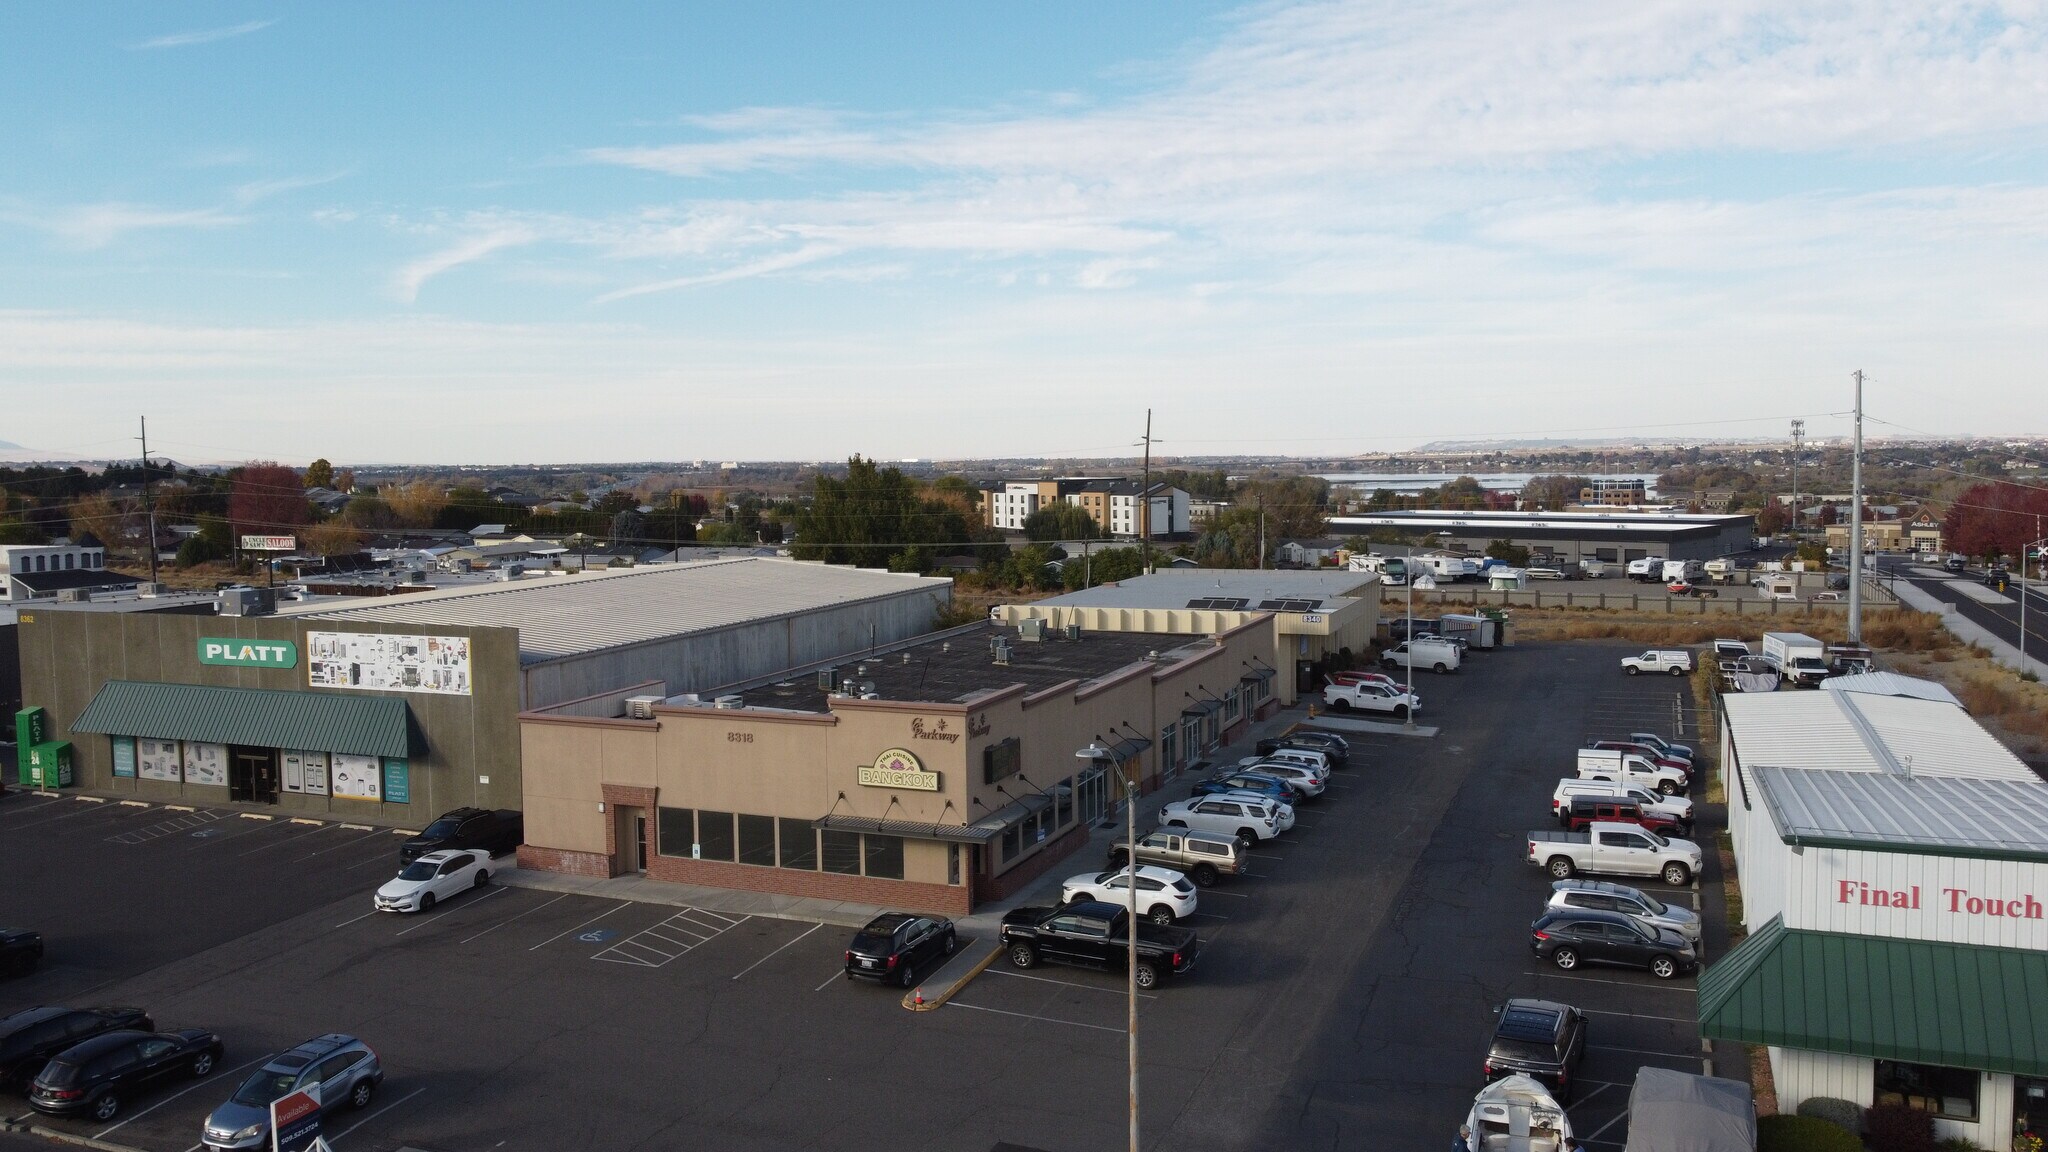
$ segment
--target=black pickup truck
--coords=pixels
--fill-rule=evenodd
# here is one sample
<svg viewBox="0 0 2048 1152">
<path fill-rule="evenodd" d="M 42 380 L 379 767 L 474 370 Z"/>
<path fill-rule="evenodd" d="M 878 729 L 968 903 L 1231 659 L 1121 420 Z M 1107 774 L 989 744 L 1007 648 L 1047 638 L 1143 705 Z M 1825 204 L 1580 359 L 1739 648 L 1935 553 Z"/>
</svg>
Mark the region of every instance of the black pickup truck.
<svg viewBox="0 0 2048 1152">
<path fill-rule="evenodd" d="M 1062 907 L 1021 907 L 1006 914 L 998 933 L 1013 966 L 1028 970 L 1042 961 L 1121 971 L 1128 958 L 1127 910 L 1122 906 L 1097 902 L 1080 902 Z M 1192 929 L 1159 925 L 1141 920 L 1138 925 L 1136 983 L 1142 989 L 1153 989 L 1165 976 L 1186 973 L 1194 963 L 1199 938 Z"/>
<path fill-rule="evenodd" d="M 523 840 L 523 814 L 510 810 L 493 811 L 476 808 L 459 808 L 444 813 L 418 835 L 407 840 L 400 848 L 400 865 L 407 864 L 430 852 L 446 849 L 479 849 L 488 851 L 493 858 L 515 851 Z"/>
</svg>

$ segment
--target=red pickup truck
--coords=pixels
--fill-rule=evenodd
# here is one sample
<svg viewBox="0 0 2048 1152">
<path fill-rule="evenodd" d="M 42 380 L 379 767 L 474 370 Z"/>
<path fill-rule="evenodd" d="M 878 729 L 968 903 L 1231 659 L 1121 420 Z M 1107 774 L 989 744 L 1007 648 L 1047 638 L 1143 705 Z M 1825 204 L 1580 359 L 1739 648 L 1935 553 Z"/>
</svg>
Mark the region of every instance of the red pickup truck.
<svg viewBox="0 0 2048 1152">
<path fill-rule="evenodd" d="M 1624 823 L 1639 826 L 1664 836 L 1678 835 L 1680 823 L 1668 814 L 1645 812 L 1637 800 L 1625 797 L 1579 795 L 1570 798 L 1569 807 L 1560 813 L 1569 831 L 1576 832 L 1586 831 L 1596 822 Z"/>
</svg>

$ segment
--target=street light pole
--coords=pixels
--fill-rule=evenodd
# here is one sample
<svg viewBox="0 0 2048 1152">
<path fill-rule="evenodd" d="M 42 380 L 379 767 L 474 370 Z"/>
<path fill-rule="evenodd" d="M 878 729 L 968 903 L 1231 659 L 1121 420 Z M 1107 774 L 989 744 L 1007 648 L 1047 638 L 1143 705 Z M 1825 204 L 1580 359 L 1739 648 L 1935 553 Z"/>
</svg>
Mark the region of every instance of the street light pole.
<svg viewBox="0 0 2048 1152">
<path fill-rule="evenodd" d="M 1416 575 L 1412 559 L 1413 547 L 1408 545 L 1405 549 L 1404 566 L 1406 570 L 1406 623 L 1404 642 L 1409 648 L 1405 662 L 1406 678 L 1406 689 L 1410 702 L 1405 720 L 1405 727 L 1411 730 L 1415 727 L 1413 700 L 1413 667 L 1414 661 L 1413 638 L 1413 589 Z"/>
<path fill-rule="evenodd" d="M 1127 888 L 1127 993 L 1129 1152 L 1140 1152 L 1139 1093 L 1138 1002 L 1136 969 L 1138 964 L 1137 938 L 1138 934 L 1137 883 L 1138 859 L 1135 852 L 1136 796 L 1128 769 L 1119 764 L 1126 794 L 1127 856 L 1129 871 Z"/>
</svg>

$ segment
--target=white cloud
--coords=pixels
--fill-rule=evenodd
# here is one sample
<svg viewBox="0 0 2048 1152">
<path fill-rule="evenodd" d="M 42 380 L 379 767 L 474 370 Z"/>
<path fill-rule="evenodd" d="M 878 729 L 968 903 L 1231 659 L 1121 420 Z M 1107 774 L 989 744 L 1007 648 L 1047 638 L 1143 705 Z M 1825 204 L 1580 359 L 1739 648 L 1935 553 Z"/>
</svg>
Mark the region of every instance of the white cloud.
<svg viewBox="0 0 2048 1152">
<path fill-rule="evenodd" d="M 343 178 L 347 173 L 337 172 L 321 176 L 287 177 L 244 183 L 233 190 L 233 198 L 238 205 L 247 206 L 290 192 L 332 183 Z"/>
<path fill-rule="evenodd" d="M 130 50 L 154 50 L 201 45 L 244 36 L 267 28 L 277 23 L 277 19 L 269 19 L 211 29 L 191 31 L 163 35 L 129 45 Z"/>
<path fill-rule="evenodd" d="M 829 246 L 814 244 L 740 265 L 710 272 L 645 283 L 605 293 L 594 298 L 591 303 L 601 305 L 629 298 L 693 287 L 705 286 L 761 276 L 791 269 L 835 255 L 838 250 Z"/>
<path fill-rule="evenodd" d="M 170 209 L 120 202 L 107 202 L 54 208 L 0 207 L 0 220 L 45 232 L 70 246 L 83 249 L 103 248 L 130 233 L 144 231 L 223 228 L 240 223 L 241 219 L 216 208 L 192 209 Z"/>
<path fill-rule="evenodd" d="M 533 230 L 523 225 L 513 224 L 468 236 L 448 247 L 413 262 L 401 269 L 394 279 L 394 293 L 404 303 L 416 302 L 420 290 L 427 281 L 447 271 L 482 259 L 503 249 L 532 243 L 537 237 Z"/>
</svg>

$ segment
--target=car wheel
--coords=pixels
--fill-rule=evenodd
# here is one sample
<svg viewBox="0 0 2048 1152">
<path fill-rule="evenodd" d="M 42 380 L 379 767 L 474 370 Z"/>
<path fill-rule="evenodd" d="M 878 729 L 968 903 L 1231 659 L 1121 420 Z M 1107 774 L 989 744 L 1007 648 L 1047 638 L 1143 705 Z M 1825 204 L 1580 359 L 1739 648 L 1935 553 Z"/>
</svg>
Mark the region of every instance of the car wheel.
<svg viewBox="0 0 2048 1152">
<path fill-rule="evenodd" d="M 1678 784 L 1672 781 L 1666 780 L 1659 782 L 1656 786 L 1656 790 L 1661 794 L 1668 796 L 1677 795 L 1680 790 Z"/>
<path fill-rule="evenodd" d="M 1650 961 L 1649 970 L 1652 975 L 1660 979 L 1671 979 L 1677 975 L 1677 966 L 1674 960 L 1666 956 L 1660 956 Z"/>
<path fill-rule="evenodd" d="M 1166 827 L 1185 828 L 1187 827 L 1186 821 L 1177 818 L 1166 821 Z"/>
<path fill-rule="evenodd" d="M 94 1119 L 102 1122 L 113 1119 L 118 1113 L 120 1107 L 118 1098 L 110 1092 L 100 1097 L 92 1103 L 90 1111 Z"/>
<path fill-rule="evenodd" d="M 351 1090 L 349 1096 L 350 1107 L 360 1110 L 368 1107 L 374 1097 L 375 1085 L 373 1081 L 366 1077 L 357 1081 Z"/>
<path fill-rule="evenodd" d="M 1150 990 L 1157 986 L 1159 979 L 1157 970 L 1151 963 L 1141 962 L 1134 971 L 1133 978 L 1136 985 L 1139 989 Z"/>
<path fill-rule="evenodd" d="M 1160 925 L 1171 925 L 1175 919 L 1174 913 L 1170 907 L 1163 905 L 1151 908 L 1148 918 L 1154 923 Z"/>
<path fill-rule="evenodd" d="M 1191 878 L 1198 887 L 1206 888 L 1211 887 L 1217 882 L 1218 874 L 1213 866 L 1206 864 L 1199 864 L 1191 874 Z"/>
<path fill-rule="evenodd" d="M 1248 847 L 1258 842 L 1258 838 L 1254 830 L 1249 828 L 1242 828 L 1238 830 L 1237 839 Z"/>
<path fill-rule="evenodd" d="M 1553 954 L 1553 962 L 1559 969 L 1569 971 L 1578 967 L 1579 959 L 1574 949 L 1567 947 L 1560 947 Z"/>
<path fill-rule="evenodd" d="M 418 911 L 423 912 L 429 911 L 434 905 L 436 901 L 436 896 L 430 892 L 422 895 L 419 902 Z"/>
<path fill-rule="evenodd" d="M 948 956 L 952 955 L 956 951 L 957 943 L 956 933 L 949 930 L 945 937 L 943 947 L 943 953 Z"/>
<path fill-rule="evenodd" d="M 194 1058 L 189 1073 L 194 1077 L 205 1077 L 213 1071 L 216 1063 L 216 1056 L 212 1051 L 201 1053 Z"/>
<path fill-rule="evenodd" d="M 1670 670 L 1670 674 L 1673 676 L 1682 676 L 1686 673 L 1683 668 L 1675 667 Z"/>
<path fill-rule="evenodd" d="M 1396 705 L 1393 711 L 1393 715 L 1398 719 L 1404 719 L 1408 716 L 1409 710 L 1406 705 Z"/>
<path fill-rule="evenodd" d="M 907 989 L 913 986 L 915 979 L 915 966 L 911 963 L 904 963 L 899 970 L 898 979 L 899 986 Z"/>
<path fill-rule="evenodd" d="M 1035 949 L 1027 943 L 1019 943 L 1012 946 L 1009 952 L 1010 962 L 1019 969 L 1029 969 L 1035 966 L 1037 962 L 1037 954 Z"/>
<path fill-rule="evenodd" d="M 1669 885 L 1676 887 L 1683 887 L 1691 882 L 1691 871 L 1685 864 L 1674 862 L 1665 866 L 1662 870 L 1662 879 Z"/>
<path fill-rule="evenodd" d="M 1336 712 L 1350 712 L 1352 705 L 1348 699 L 1341 697 L 1330 704 L 1332 708 Z"/>
<path fill-rule="evenodd" d="M 1552 877 L 1559 879 L 1568 879 L 1574 875 L 1575 867 L 1572 861 L 1568 857 L 1558 856 L 1548 861 L 1547 870 Z"/>
<path fill-rule="evenodd" d="M 481 888 L 487 885 L 491 879 L 488 871 L 480 869 L 477 874 L 473 882 L 473 887 L 477 888 Z"/>
<path fill-rule="evenodd" d="M 1433 665 L 1433 671 L 1439 675 L 1447 673 L 1449 670 L 1446 664 L 1438 662 Z"/>
<path fill-rule="evenodd" d="M 1636 676 L 1640 674 L 1640 669 L 1634 666 L 1629 666 L 1626 670 L 1628 675 L 1632 676 Z"/>
</svg>

